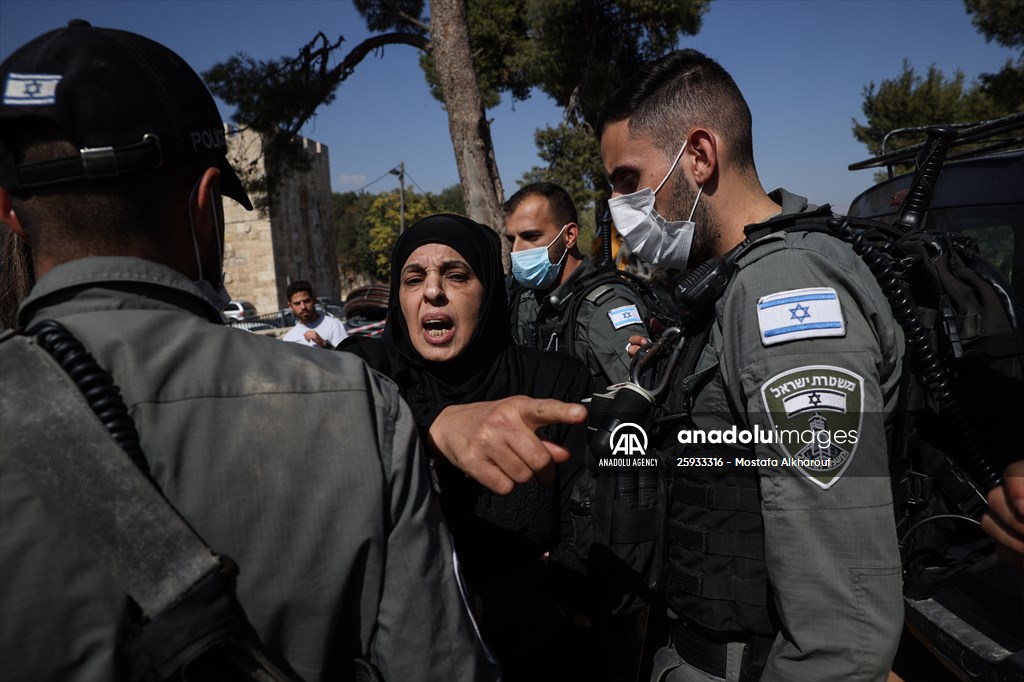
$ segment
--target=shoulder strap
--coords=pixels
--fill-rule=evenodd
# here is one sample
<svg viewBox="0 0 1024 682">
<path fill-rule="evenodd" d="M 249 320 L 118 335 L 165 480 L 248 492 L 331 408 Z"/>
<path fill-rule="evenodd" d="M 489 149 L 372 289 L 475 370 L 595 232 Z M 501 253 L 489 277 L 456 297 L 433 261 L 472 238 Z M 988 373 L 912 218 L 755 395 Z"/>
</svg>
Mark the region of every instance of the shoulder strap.
<svg viewBox="0 0 1024 682">
<path fill-rule="evenodd" d="M 751 224 L 744 227 L 744 232 L 747 242 L 751 242 L 773 233 L 795 228 L 800 229 L 806 229 L 815 224 L 823 225 L 825 221 L 833 215 L 832 209 L 829 204 L 825 204 L 815 209 L 795 214 L 782 214 L 760 223 Z"/>
<path fill-rule="evenodd" d="M 0 377 L 0 394 L 7 405 L 33 405 L 31 410 L 0 409 L 0 425 L 18 462 L 35 482 L 39 491 L 92 550 L 141 609 L 149 622 L 131 645 L 137 666 L 143 666 L 160 679 L 168 678 L 186 664 L 202 668 L 199 657 L 213 648 L 222 665 L 225 652 L 233 667 L 255 663 L 260 667 L 237 679 L 298 680 L 269 661 L 234 595 L 234 563 L 217 556 L 184 520 L 128 455 L 121 445 L 138 441 L 135 429 L 114 382 L 70 333 L 57 323 L 47 321 L 30 330 L 39 334 L 39 345 L 20 335 L 3 340 L 4 361 Z M 74 365 L 75 381 L 57 360 Z M 75 380 L 85 387 L 93 404 L 83 394 Z M 104 421 L 116 425 L 112 435 Z"/>
</svg>

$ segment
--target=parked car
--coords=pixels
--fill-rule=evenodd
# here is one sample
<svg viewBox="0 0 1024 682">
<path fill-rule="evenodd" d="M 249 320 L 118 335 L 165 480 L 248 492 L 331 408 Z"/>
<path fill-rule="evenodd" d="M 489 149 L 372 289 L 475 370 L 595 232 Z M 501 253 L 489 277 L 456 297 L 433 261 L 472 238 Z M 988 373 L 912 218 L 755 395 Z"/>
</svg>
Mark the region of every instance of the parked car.
<svg viewBox="0 0 1024 682">
<path fill-rule="evenodd" d="M 258 313 L 254 305 L 247 301 L 241 300 L 231 300 L 222 311 L 222 315 L 229 320 L 244 320 L 257 317 Z"/>
<path fill-rule="evenodd" d="M 1024 113 L 1000 120 L 962 127 L 957 141 L 977 146 L 966 152 L 963 147 L 952 146 L 936 184 L 922 224 L 924 228 L 965 234 L 976 240 L 981 254 L 1008 278 L 1019 302 L 1024 300 Z M 1024 580 L 1010 568 L 990 557 L 958 574 L 929 599 L 905 599 L 906 629 L 947 669 L 963 682 L 1024 680 Z M 888 179 L 863 192 L 851 203 L 849 215 L 892 222 L 912 183 L 913 173 L 894 177 Z M 915 152 L 912 147 L 904 152 L 893 152 L 849 166 L 851 171 L 913 161 Z M 973 547 L 959 548 L 964 554 Z"/>
</svg>

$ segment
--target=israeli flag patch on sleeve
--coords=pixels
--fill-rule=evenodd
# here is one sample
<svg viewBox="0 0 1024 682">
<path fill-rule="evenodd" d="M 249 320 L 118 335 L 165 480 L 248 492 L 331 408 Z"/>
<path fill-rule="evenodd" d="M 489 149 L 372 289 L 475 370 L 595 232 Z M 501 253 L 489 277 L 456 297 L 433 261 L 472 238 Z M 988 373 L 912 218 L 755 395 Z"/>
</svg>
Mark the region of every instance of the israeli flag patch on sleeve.
<svg viewBox="0 0 1024 682">
<path fill-rule="evenodd" d="M 834 289 L 827 287 L 788 290 L 761 297 L 757 303 L 757 312 L 762 344 L 768 346 L 793 340 L 826 337 L 845 337 L 845 323 L 839 299 Z"/>
<path fill-rule="evenodd" d="M 641 324 L 641 319 L 636 305 L 628 305 L 612 309 L 608 312 L 608 316 L 614 328 L 617 329 L 633 324 Z"/>
<path fill-rule="evenodd" d="M 45 74 L 28 74 L 10 73 L 4 88 L 3 105 L 49 105 L 55 103 L 56 88 L 62 77 L 61 75 Z"/>
</svg>

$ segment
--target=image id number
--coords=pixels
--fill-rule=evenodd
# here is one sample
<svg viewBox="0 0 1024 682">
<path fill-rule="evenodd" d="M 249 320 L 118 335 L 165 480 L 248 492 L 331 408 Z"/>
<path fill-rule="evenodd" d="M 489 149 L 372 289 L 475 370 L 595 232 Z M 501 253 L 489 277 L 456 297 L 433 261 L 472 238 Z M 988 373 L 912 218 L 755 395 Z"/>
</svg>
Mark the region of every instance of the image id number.
<svg viewBox="0 0 1024 682">
<path fill-rule="evenodd" d="M 696 468 L 713 467 L 720 467 L 724 466 L 724 459 L 720 457 L 677 457 L 676 467 Z"/>
</svg>

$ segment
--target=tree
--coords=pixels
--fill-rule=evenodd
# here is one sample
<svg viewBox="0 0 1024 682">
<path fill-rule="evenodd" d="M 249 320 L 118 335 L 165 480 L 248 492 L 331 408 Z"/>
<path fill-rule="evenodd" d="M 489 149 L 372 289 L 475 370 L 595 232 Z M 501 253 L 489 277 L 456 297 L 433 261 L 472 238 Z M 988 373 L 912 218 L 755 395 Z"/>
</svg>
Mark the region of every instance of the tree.
<svg viewBox="0 0 1024 682">
<path fill-rule="evenodd" d="M 237 108 L 233 120 L 261 135 L 264 157 L 251 162 L 250 167 L 238 169 L 247 187 L 256 197 L 254 204 L 264 215 L 274 198 L 282 176 L 291 170 L 304 171 L 309 169 L 309 161 L 298 140 L 297 133 L 322 105 L 329 104 L 335 99 L 337 86 L 347 78 L 367 55 L 388 45 L 403 44 L 426 49 L 429 41 L 414 33 L 394 32 L 371 37 L 355 47 L 334 67 L 329 66 L 330 57 L 344 41 L 343 37 L 332 43 L 321 31 L 310 42 L 301 47 L 296 57 L 276 60 L 256 60 L 242 52 L 204 72 L 203 77 L 212 92 Z"/>
<path fill-rule="evenodd" d="M 456 162 L 463 190 L 467 216 L 500 232 L 503 221 L 502 209 L 503 193 L 490 134 L 490 124 L 486 117 L 472 56 L 465 0 L 430 0 L 432 19 L 431 27 L 432 45 L 431 56 L 438 68 L 440 89 L 448 115 L 450 135 L 455 149 Z"/>
<path fill-rule="evenodd" d="M 595 198 L 607 196 L 607 186 L 594 129 L 601 108 L 609 95 L 641 66 L 673 49 L 681 34 L 696 34 L 711 0 L 617 0 L 612 2 L 568 0 L 475 0 L 468 5 L 468 25 L 480 95 L 486 107 L 496 106 L 504 93 L 514 100 L 526 100 L 534 87 L 550 96 L 565 112 L 562 124 L 538 130 L 535 136 L 538 152 L 548 166 L 531 169 L 520 184 L 541 179 L 559 183 L 569 190 L 580 211 L 584 236 L 593 231 Z M 434 51 L 421 57 L 421 63 L 436 98 L 446 102 L 440 86 L 445 69 L 439 69 Z"/>
<path fill-rule="evenodd" d="M 1022 47 L 1016 63 L 1009 59 L 1000 71 L 994 74 L 980 74 L 979 79 L 982 90 L 998 105 L 1011 112 L 1024 112 L 1024 13 L 1019 2 L 1013 2 L 1005 0 L 965 0 L 966 9 L 972 16 L 972 23 L 986 38 L 987 43 L 993 40 L 1009 48 Z"/>
<path fill-rule="evenodd" d="M 428 40 L 428 26 L 421 17 L 424 7 L 423 0 L 356 0 L 355 4 L 371 30 L 396 29 L 372 37 L 355 46 L 334 68 L 329 66 L 330 57 L 344 42 L 343 36 L 332 42 L 321 31 L 292 58 L 262 62 L 241 53 L 203 73 L 213 93 L 236 107 L 235 119 L 265 136 L 265 175 L 246 177 L 251 187 L 262 176 L 265 201 L 272 201 L 280 175 L 292 168 L 303 169 L 309 164 L 295 143 L 296 134 L 320 106 L 334 101 L 338 87 L 368 54 L 387 45 L 404 44 L 435 53 L 446 77 L 440 85 L 449 119 L 452 139 L 469 217 L 494 226 L 500 225 L 502 192 L 487 122 L 474 73 L 464 0 L 431 0 L 431 11 L 437 20 Z"/>
<path fill-rule="evenodd" d="M 379 270 L 379 257 L 390 255 L 399 222 L 400 198 L 398 192 L 393 191 L 382 194 L 371 194 L 364 192 L 333 193 L 333 213 L 337 228 L 339 270 L 350 280 L 386 278 L 388 272 Z M 462 194 L 460 185 L 452 185 L 436 195 L 431 193 L 419 194 L 411 190 L 406 192 L 406 224 L 435 213 L 463 213 Z M 393 225 L 387 227 L 386 220 L 394 221 Z"/>
<path fill-rule="evenodd" d="M 371 203 L 365 218 L 368 229 L 366 233 L 369 238 L 368 248 L 373 258 L 373 271 L 376 276 L 386 280 L 390 272 L 391 254 L 394 243 L 398 236 L 400 220 L 400 197 L 397 189 L 378 195 Z M 405 223 L 409 225 L 436 212 L 434 205 L 423 195 L 407 192 L 405 198 Z"/>
<path fill-rule="evenodd" d="M 902 128 L 915 128 L 938 124 L 963 123 L 997 118 L 1014 112 L 1003 104 L 995 101 L 978 83 L 966 86 L 964 73 L 958 70 L 948 80 L 940 70 L 932 64 L 924 76 L 918 75 L 908 61 L 904 59 L 903 72 L 897 78 L 884 80 L 876 87 L 873 81 L 864 88 L 864 102 L 861 108 L 867 119 L 863 125 L 853 118 L 853 132 L 856 139 L 865 144 L 872 155 L 881 155 L 884 137 L 891 131 Z M 925 141 L 925 132 L 912 132 L 890 138 L 886 143 L 885 153 Z M 913 170 L 912 164 L 896 165 L 895 172 L 901 173 Z M 885 174 L 879 174 L 877 179 L 882 179 Z"/>
<path fill-rule="evenodd" d="M 897 78 L 884 80 L 877 86 L 872 80 L 864 89 L 862 109 L 867 121 L 862 124 L 853 118 L 853 132 L 856 139 L 865 144 L 872 155 L 882 154 L 882 142 L 887 132 L 898 129 L 921 127 L 938 124 L 965 123 L 997 118 L 1024 111 L 1024 49 L 1015 64 L 1010 60 L 997 74 L 981 74 L 976 81 L 967 85 L 965 75 L 958 69 L 949 80 L 933 64 L 923 76 L 917 74 L 908 61 L 904 60 L 902 73 Z M 1024 46 L 1024 13 L 1020 12 L 1019 3 L 1002 0 L 965 0 L 965 5 L 975 27 L 985 35 L 987 41 L 995 40 L 1008 47 Z M 926 134 L 918 132 L 892 137 L 886 144 L 886 152 L 923 142 Z M 897 174 L 913 170 L 912 164 L 903 164 L 895 167 Z M 876 179 L 884 179 L 884 174 L 878 173 Z"/>
<path fill-rule="evenodd" d="M 498 229 L 503 221 L 499 206 L 504 196 L 484 109 L 495 106 L 506 93 L 515 100 L 527 99 L 534 87 L 551 96 L 566 111 L 564 124 L 538 133 L 538 144 L 559 148 L 577 148 L 591 131 L 603 102 L 614 89 L 644 63 L 674 48 L 681 34 L 695 34 L 711 0 L 472 0 L 430 0 L 428 18 L 424 0 L 353 0 L 370 30 L 382 32 L 357 45 L 334 67 L 328 66 L 331 55 L 342 47 L 343 36 L 332 42 L 320 32 L 294 58 L 259 62 L 241 53 L 203 74 L 214 93 L 237 108 L 235 119 L 269 136 L 267 159 L 268 197 L 272 197 L 275 178 L 286 167 L 302 167 L 303 161 L 293 142 L 295 134 L 320 106 L 334 101 L 338 87 L 366 55 L 387 45 L 404 44 L 422 50 L 421 64 L 434 93 L 445 106 L 464 197 L 465 215 Z M 573 184 L 580 180 L 592 191 L 605 189 L 595 142 L 587 154 L 574 154 L 572 163 L 561 161 L 547 170 L 562 184 Z"/>
<path fill-rule="evenodd" d="M 337 231 L 337 248 L 339 272 L 346 273 L 352 278 L 361 275 L 369 276 L 375 271 L 374 257 L 369 247 L 368 230 L 365 217 L 369 212 L 375 196 L 364 192 L 348 192 L 344 193 L 333 193 L 333 214 Z"/>
<path fill-rule="evenodd" d="M 579 241 L 581 250 L 588 254 L 595 235 L 596 219 L 594 208 L 597 201 L 607 196 L 607 192 L 598 140 L 588 125 L 572 126 L 564 123 L 555 128 L 549 127 L 535 131 L 535 140 L 540 158 L 547 164 L 543 167 L 534 167 L 521 178 L 520 185 L 535 182 L 553 182 L 563 186 L 572 198 L 578 212 L 581 235 Z"/>
</svg>

